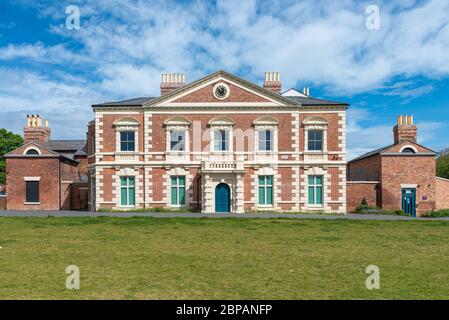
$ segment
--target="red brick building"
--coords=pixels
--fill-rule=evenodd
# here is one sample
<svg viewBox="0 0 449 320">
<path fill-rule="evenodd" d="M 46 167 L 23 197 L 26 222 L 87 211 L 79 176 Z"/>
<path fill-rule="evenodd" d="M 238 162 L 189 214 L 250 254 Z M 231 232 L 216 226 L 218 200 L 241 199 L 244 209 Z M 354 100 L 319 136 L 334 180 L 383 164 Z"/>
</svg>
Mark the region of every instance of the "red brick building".
<svg viewBox="0 0 449 320">
<path fill-rule="evenodd" d="M 162 74 L 160 97 L 139 98 L 93 105 L 95 120 L 88 126 L 88 156 L 90 183 L 89 203 L 93 210 L 103 208 L 118 209 L 162 207 L 171 208 L 187 207 L 205 212 L 233 212 L 281 210 L 286 211 L 317 211 L 341 213 L 346 212 L 346 111 L 348 104 L 312 98 L 306 90 L 302 93 L 292 89 L 282 93 L 279 73 L 267 73 L 262 87 L 225 72 L 219 71 L 187 85 L 184 75 Z"/>
<path fill-rule="evenodd" d="M 348 186 L 347 190 L 348 206 L 348 211 L 353 211 L 361 202 L 364 197 L 370 205 L 392 210 L 401 209 L 410 214 L 419 216 L 425 213 L 436 209 L 449 208 L 449 181 L 436 177 L 436 171 L 435 152 L 417 143 L 417 128 L 413 123 L 412 116 L 399 116 L 395 127 L 393 128 L 394 144 L 373 151 L 356 158 L 348 163 Z"/>
<path fill-rule="evenodd" d="M 87 209 L 87 155 L 86 150 L 87 146 L 85 140 L 50 140 L 51 132 L 47 121 L 44 127 L 40 116 L 27 116 L 27 126 L 24 129 L 24 145 L 17 149 L 5 155 L 6 160 L 7 180 L 6 184 L 7 208 L 11 210 L 72 210 Z"/>
</svg>

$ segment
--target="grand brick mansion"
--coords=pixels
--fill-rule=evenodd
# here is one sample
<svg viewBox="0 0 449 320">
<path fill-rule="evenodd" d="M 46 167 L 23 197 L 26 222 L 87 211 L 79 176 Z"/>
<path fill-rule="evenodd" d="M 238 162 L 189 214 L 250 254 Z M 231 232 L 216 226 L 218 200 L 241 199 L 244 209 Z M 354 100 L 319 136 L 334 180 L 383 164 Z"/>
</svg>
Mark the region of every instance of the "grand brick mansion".
<svg viewBox="0 0 449 320">
<path fill-rule="evenodd" d="M 191 83 L 186 83 L 185 76 L 180 74 L 162 74 L 159 97 L 145 97 L 93 105 L 94 119 L 88 126 L 87 141 L 51 141 L 49 125 L 43 126 L 41 117 L 29 116 L 24 133 L 25 145 L 7 155 L 7 200 L 9 209 L 34 210 L 87 209 L 92 210 L 106 209 L 127 210 L 141 208 L 191 209 L 207 213 L 221 212 L 240 213 L 251 211 L 279 211 L 345 213 L 351 211 L 365 199 L 373 206 L 403 209 L 405 201 L 413 200 L 412 206 L 420 206 L 419 211 L 409 205 L 411 214 L 449 206 L 449 181 L 435 178 L 434 152 L 417 144 L 416 127 L 410 122 L 398 123 L 394 129 L 395 144 L 370 153 L 350 163 L 351 172 L 347 173 L 346 145 L 346 117 L 347 103 L 311 98 L 308 87 L 300 91 L 293 89 L 282 92 L 279 72 L 266 73 L 264 84 L 260 86 L 223 71 L 219 71 Z M 400 163 L 406 163 L 410 170 L 404 171 Z"/>
<path fill-rule="evenodd" d="M 346 174 L 345 121 L 347 104 L 310 98 L 307 93 L 290 90 L 282 94 L 279 73 L 267 73 L 262 87 L 223 71 L 219 71 L 187 85 L 184 75 L 163 74 L 161 81 L 161 96 L 154 98 L 143 98 L 93 105 L 95 120 L 88 127 L 88 156 L 91 190 L 91 208 L 163 207 L 174 208 L 187 207 L 205 212 L 224 212 L 241 213 L 251 210 L 284 210 L 288 211 L 315 210 L 330 212 L 346 212 L 345 188 Z"/>
</svg>

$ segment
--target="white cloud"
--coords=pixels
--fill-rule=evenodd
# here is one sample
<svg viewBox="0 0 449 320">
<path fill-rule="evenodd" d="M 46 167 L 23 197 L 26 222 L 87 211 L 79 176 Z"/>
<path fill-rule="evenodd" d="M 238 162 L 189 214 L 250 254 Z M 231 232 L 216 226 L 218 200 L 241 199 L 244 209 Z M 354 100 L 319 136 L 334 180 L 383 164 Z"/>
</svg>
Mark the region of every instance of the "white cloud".
<svg viewBox="0 0 449 320">
<path fill-rule="evenodd" d="M 43 110 L 72 110 L 69 106 L 85 106 L 90 103 L 129 97 L 158 94 L 160 72 L 186 72 L 189 82 L 218 69 L 234 72 L 254 82 L 260 82 L 264 71 L 281 71 L 284 87 L 294 87 L 297 83 L 325 87 L 329 93 L 337 93 L 341 96 L 373 92 L 409 99 L 430 93 L 433 89 L 432 85 L 414 83 L 412 77 L 449 77 L 449 2 L 440 0 L 391 2 L 378 0 L 381 12 L 381 29 L 375 32 L 365 28 L 365 7 L 373 3 L 352 0 L 338 1 L 260 1 L 248 0 L 218 1 L 217 5 L 207 1 L 184 2 L 129 0 L 74 1 L 81 9 L 81 30 L 65 30 L 65 2 L 21 0 L 22 2 L 37 9 L 41 15 L 53 19 L 49 31 L 64 37 L 64 43 L 53 45 L 38 43 L 11 44 L 0 47 L 0 60 L 7 61 L 14 59 L 59 65 L 63 70 L 75 64 L 80 73 L 61 77 L 61 70 L 35 66 L 36 70 L 19 71 L 10 69 L 2 76 L 0 106 L 3 110 L 26 110 L 38 101 Z M 350 116 L 363 116 L 363 110 L 349 113 L 349 135 L 351 152 L 356 153 L 392 142 L 390 126 L 368 127 L 369 123 Z M 396 78 L 406 79 L 401 83 L 393 83 Z M 77 45 L 70 48 L 69 43 Z"/>
</svg>

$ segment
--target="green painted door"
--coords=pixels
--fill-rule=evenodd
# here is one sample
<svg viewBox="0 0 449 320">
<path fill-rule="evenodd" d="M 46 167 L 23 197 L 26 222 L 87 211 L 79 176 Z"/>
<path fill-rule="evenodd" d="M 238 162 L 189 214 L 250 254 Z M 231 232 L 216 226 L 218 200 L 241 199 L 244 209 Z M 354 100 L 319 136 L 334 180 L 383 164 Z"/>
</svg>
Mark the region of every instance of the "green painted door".
<svg viewBox="0 0 449 320">
<path fill-rule="evenodd" d="M 416 189 L 408 188 L 406 189 L 402 189 L 402 209 L 406 214 L 410 214 L 411 216 L 416 217 Z"/>
</svg>

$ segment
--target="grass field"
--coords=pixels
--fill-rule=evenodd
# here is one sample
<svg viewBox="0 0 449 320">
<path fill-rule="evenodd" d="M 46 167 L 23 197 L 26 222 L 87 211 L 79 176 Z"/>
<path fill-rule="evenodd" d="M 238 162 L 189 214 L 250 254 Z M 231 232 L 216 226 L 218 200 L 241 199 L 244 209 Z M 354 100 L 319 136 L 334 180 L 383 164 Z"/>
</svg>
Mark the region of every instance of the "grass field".
<svg viewBox="0 0 449 320">
<path fill-rule="evenodd" d="M 221 219 L 91 218 L 0 218 L 0 299 L 257 299 L 449 299 L 449 221 L 350 221 L 267 219 Z M 68 290 L 65 286 L 67 266 L 74 264 L 81 269 L 81 290 Z M 379 266 L 381 274 L 381 290 L 367 290 L 365 268 L 372 264 Z"/>
</svg>

